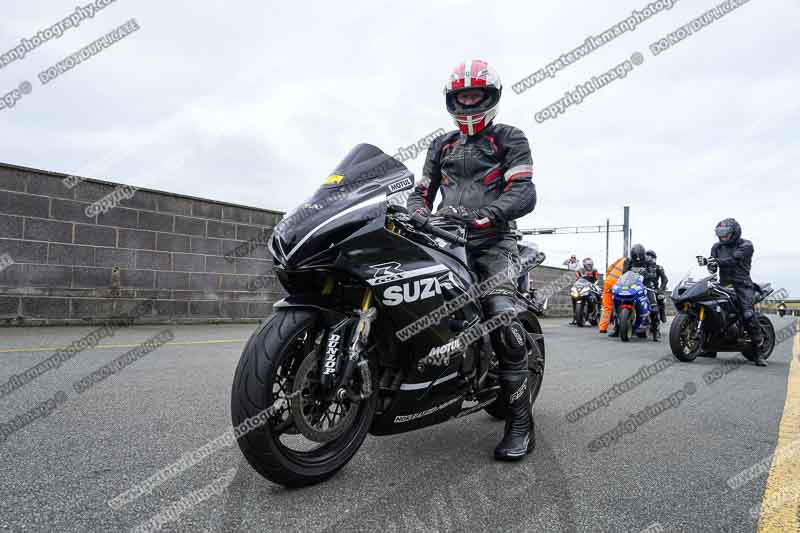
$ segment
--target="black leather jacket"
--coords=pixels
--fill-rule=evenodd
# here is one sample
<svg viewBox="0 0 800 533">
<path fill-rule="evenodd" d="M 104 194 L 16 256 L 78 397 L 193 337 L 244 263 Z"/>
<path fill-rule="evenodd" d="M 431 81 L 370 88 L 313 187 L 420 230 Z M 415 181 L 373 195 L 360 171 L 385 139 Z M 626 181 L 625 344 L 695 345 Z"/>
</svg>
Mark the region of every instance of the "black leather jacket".
<svg viewBox="0 0 800 533">
<path fill-rule="evenodd" d="M 662 266 L 655 264 L 648 264 L 644 274 L 644 279 L 646 286 L 662 291 L 666 290 L 668 283 L 668 279 Z"/>
<path fill-rule="evenodd" d="M 437 193 L 441 191 L 442 199 L 439 208 L 450 206 L 463 206 L 467 208 L 486 208 L 494 219 L 490 227 L 483 229 L 470 228 L 467 235 L 471 245 L 478 245 L 504 237 L 516 228 L 515 220 L 533 211 L 536 203 L 535 185 L 532 181 L 532 157 L 528 141 L 521 130 L 505 124 L 493 124 L 474 136 L 467 136 L 455 130 L 436 138 L 429 147 L 422 177 L 406 202 L 410 212 L 422 207 L 432 210 Z"/>
<path fill-rule="evenodd" d="M 640 262 L 635 261 L 629 257 L 625 259 L 623 267 L 623 273 L 633 270 L 643 275 L 644 276 L 646 271 L 647 265 L 646 261 L 644 260 Z"/>
<path fill-rule="evenodd" d="M 729 244 L 715 243 L 711 249 L 711 257 L 716 258 L 719 264 L 720 272 L 720 281 L 723 283 L 728 283 L 745 286 L 752 286 L 752 281 L 750 275 L 752 257 L 754 252 L 754 248 L 751 241 L 739 238 L 738 240 Z"/>
</svg>

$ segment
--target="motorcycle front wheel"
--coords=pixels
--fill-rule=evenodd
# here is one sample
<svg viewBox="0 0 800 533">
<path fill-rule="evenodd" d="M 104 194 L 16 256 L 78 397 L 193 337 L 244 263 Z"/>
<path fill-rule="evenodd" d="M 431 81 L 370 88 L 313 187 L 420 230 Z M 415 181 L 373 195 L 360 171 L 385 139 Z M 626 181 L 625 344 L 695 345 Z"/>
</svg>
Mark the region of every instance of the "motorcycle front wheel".
<svg viewBox="0 0 800 533">
<path fill-rule="evenodd" d="M 316 484 L 329 478 L 348 463 L 364 441 L 376 409 L 376 394 L 357 402 L 350 399 L 330 400 L 319 393 L 318 366 L 317 362 L 321 333 L 316 313 L 303 309 L 278 310 L 254 332 L 245 347 L 235 372 L 231 395 L 232 424 L 236 427 L 267 409 L 266 421 L 238 438 L 238 445 L 250 465 L 260 474 L 272 482 L 289 487 L 298 487 Z"/>
<path fill-rule="evenodd" d="M 683 362 L 691 362 L 702 352 L 703 344 L 696 339 L 696 334 L 699 323 L 699 319 L 684 312 L 679 312 L 673 320 L 670 329 L 669 338 L 671 351 L 676 358 Z"/>
<path fill-rule="evenodd" d="M 584 327 L 586 320 L 586 305 L 584 301 L 578 301 L 576 304 L 576 310 L 575 315 L 576 325 L 579 327 Z"/>
<path fill-rule="evenodd" d="M 633 330 L 634 318 L 632 309 L 624 308 L 620 310 L 619 323 L 619 334 L 622 342 L 629 342 L 633 334 Z"/>
</svg>

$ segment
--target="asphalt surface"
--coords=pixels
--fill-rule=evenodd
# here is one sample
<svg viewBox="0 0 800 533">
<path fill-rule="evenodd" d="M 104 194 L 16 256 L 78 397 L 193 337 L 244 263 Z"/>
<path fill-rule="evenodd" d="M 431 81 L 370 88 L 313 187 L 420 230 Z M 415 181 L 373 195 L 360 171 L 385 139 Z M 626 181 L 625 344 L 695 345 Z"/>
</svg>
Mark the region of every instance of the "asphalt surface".
<svg viewBox="0 0 800 533">
<path fill-rule="evenodd" d="M 628 344 L 599 335 L 595 329 L 569 327 L 564 319 L 543 320 L 547 354 L 544 384 L 536 405 L 537 449 L 522 463 L 497 463 L 490 458 L 503 427 L 483 412 L 420 431 L 389 437 L 369 437 L 349 465 L 327 483 L 304 489 L 288 490 L 264 480 L 245 462 L 236 446 L 225 448 L 116 512 L 106 501 L 223 433 L 230 425 L 230 386 L 236 362 L 254 325 L 172 326 L 173 340 L 79 395 L 71 384 L 166 328 L 147 325 L 124 329 L 100 342 L 108 346 L 86 350 L 27 385 L 0 398 L 0 423 L 4 423 L 63 390 L 67 399 L 52 412 L 0 441 L 0 531 L 128 531 L 187 494 L 205 486 L 234 468 L 233 480 L 225 490 L 187 511 L 161 531 L 213 532 L 224 531 L 640 531 L 652 525 L 651 531 L 755 531 L 757 524 L 747 511 L 761 501 L 767 479 L 765 474 L 735 491 L 725 481 L 773 453 L 783 409 L 793 341 L 778 345 L 766 369 L 744 364 L 709 385 L 701 376 L 731 360 L 743 360 L 740 354 L 720 354 L 720 358 L 674 364 L 576 422 L 567 421 L 566 414 L 669 353 L 666 339 L 660 343 L 636 339 Z M 0 383 L 51 355 L 53 346 L 65 346 L 93 328 L 0 328 Z M 591 451 L 588 444 L 646 407 L 680 391 L 689 391 L 677 405 L 640 424 L 607 446 Z M 788 319 L 776 319 L 776 329 L 791 323 Z"/>
</svg>

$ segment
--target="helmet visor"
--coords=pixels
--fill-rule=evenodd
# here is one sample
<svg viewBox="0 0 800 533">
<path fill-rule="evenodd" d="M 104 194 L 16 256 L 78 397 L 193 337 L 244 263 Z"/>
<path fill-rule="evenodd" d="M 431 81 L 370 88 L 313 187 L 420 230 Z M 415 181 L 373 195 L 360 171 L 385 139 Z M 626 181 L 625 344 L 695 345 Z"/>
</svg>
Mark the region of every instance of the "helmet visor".
<svg viewBox="0 0 800 533">
<path fill-rule="evenodd" d="M 719 224 L 715 229 L 716 235 L 721 242 L 725 242 L 730 240 L 734 232 L 734 229 L 732 225 L 724 224 Z"/>
</svg>

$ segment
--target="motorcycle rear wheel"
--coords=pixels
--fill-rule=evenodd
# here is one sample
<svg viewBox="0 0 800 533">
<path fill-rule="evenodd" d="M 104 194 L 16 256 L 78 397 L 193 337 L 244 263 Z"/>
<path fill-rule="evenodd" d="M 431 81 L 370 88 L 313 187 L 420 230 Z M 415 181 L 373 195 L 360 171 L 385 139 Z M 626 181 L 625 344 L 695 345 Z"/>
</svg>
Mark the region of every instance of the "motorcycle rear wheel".
<svg viewBox="0 0 800 533">
<path fill-rule="evenodd" d="M 766 360 L 770 357 L 774 349 L 776 341 L 776 337 L 774 327 L 768 317 L 760 314 L 756 317 L 761 327 L 764 340 L 759 351 L 758 349 L 752 348 L 741 353 L 750 361 L 755 361 L 760 351 L 760 353 L 762 358 Z"/>
<path fill-rule="evenodd" d="M 519 314 L 518 317 L 529 336 L 534 338 L 535 345 L 529 350 L 528 357 L 530 405 L 532 410 L 540 391 L 543 380 L 543 374 L 545 366 L 545 344 L 543 339 L 541 326 L 535 316 L 528 312 Z M 494 418 L 502 420 L 506 418 L 507 412 L 507 407 L 503 402 L 502 396 L 483 409 Z"/>
</svg>

